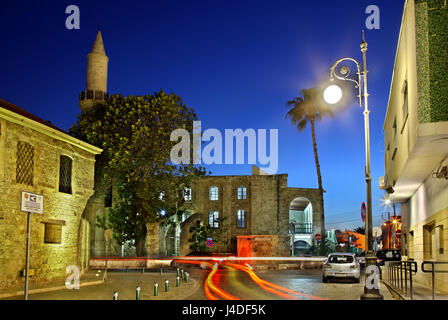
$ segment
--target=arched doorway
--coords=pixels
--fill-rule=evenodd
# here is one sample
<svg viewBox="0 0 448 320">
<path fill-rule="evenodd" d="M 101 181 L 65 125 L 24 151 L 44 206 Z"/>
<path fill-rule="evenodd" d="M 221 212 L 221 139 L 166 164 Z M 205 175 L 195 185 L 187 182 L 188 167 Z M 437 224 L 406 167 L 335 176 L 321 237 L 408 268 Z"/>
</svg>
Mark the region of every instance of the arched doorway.
<svg viewBox="0 0 448 320">
<path fill-rule="evenodd" d="M 166 254 L 169 256 L 175 256 L 176 254 L 176 227 L 172 225 L 170 225 L 167 231 L 165 240 L 166 248 Z"/>
<path fill-rule="evenodd" d="M 309 243 L 303 240 L 298 240 L 294 242 L 294 245 L 295 251 L 306 250 L 310 248 L 310 247 Z"/>
<path fill-rule="evenodd" d="M 304 197 L 296 197 L 291 201 L 289 209 L 289 228 L 292 239 L 291 244 L 291 254 L 294 256 L 302 255 L 313 246 L 313 208 L 310 200 Z"/>
</svg>

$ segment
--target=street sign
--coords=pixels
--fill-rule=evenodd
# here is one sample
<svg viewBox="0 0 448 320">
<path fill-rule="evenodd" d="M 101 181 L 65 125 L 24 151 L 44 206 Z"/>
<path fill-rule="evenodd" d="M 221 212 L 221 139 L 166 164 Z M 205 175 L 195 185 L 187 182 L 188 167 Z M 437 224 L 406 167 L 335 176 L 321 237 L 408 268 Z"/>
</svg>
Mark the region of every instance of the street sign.
<svg viewBox="0 0 448 320">
<path fill-rule="evenodd" d="M 361 217 L 363 222 L 365 222 L 366 218 L 366 205 L 364 201 L 361 206 Z"/>
<path fill-rule="evenodd" d="M 22 191 L 21 196 L 21 211 L 32 213 L 41 214 L 43 214 L 44 201 L 44 197 L 41 195 L 36 194 L 24 191 Z"/>
<path fill-rule="evenodd" d="M 209 247 L 213 246 L 213 241 L 211 240 L 207 240 L 206 242 L 206 246 Z"/>
<path fill-rule="evenodd" d="M 396 234 L 397 237 L 400 237 L 401 235 L 401 230 L 396 230 L 395 234 Z"/>
<path fill-rule="evenodd" d="M 110 241 L 112 238 L 112 230 L 110 229 L 106 229 L 108 230 L 105 230 L 104 234 L 104 238 L 106 241 Z"/>
<path fill-rule="evenodd" d="M 316 240 L 319 241 L 321 240 L 321 235 L 320 234 L 316 234 L 315 237 Z"/>
<path fill-rule="evenodd" d="M 25 300 L 28 300 L 28 283 L 30 272 L 29 266 L 30 236 L 30 226 L 31 222 L 30 219 L 31 213 L 39 214 L 43 214 L 44 204 L 44 196 L 24 191 L 21 191 L 21 211 L 27 212 L 27 227 L 26 250 L 26 254 L 25 277 L 25 285 L 24 296 Z"/>
</svg>

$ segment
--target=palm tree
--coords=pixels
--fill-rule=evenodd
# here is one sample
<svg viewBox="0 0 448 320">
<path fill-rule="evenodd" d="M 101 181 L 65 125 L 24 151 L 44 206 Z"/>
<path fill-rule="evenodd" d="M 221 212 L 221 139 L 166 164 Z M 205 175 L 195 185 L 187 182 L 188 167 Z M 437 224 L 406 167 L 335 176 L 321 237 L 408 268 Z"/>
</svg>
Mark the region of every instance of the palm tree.
<svg viewBox="0 0 448 320">
<path fill-rule="evenodd" d="M 286 103 L 286 105 L 289 109 L 286 115 L 286 118 L 290 118 L 293 125 L 300 131 L 304 130 L 309 122 L 310 123 L 312 134 L 313 145 L 316 169 L 317 170 L 318 184 L 321 195 L 321 252 L 325 253 L 325 230 L 324 207 L 322 179 L 321 174 L 318 156 L 315 129 L 315 123 L 320 120 L 325 116 L 331 116 L 333 115 L 330 109 L 328 109 L 320 97 L 320 90 L 317 88 L 313 88 L 309 89 L 305 89 L 301 90 L 303 97 L 296 97 Z"/>
</svg>

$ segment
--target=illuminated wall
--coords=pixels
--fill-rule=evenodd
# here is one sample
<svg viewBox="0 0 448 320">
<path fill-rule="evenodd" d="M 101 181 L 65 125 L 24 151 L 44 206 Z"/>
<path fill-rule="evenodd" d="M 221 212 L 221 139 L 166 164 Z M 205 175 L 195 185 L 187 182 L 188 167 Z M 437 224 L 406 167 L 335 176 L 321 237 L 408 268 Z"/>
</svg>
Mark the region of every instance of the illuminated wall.
<svg viewBox="0 0 448 320">
<path fill-rule="evenodd" d="M 0 117 L 0 244 L 0 288 L 17 286 L 25 283 L 21 272 L 25 269 L 26 247 L 26 229 L 27 213 L 20 211 L 21 190 L 44 195 L 44 215 L 31 214 L 30 269 L 34 270 L 34 276 L 30 279 L 36 284 L 60 277 L 62 286 L 66 275 L 66 267 L 70 265 L 86 266 L 88 258 L 88 241 L 85 237 L 88 233 L 88 226 L 85 221 L 81 224 L 82 214 L 87 201 L 93 192 L 94 154 L 25 126 L 8 121 Z M 20 140 L 26 142 L 34 147 L 33 172 L 32 185 L 16 183 L 17 145 Z M 59 163 L 60 155 L 66 155 L 72 159 L 72 194 L 59 192 Z"/>
</svg>

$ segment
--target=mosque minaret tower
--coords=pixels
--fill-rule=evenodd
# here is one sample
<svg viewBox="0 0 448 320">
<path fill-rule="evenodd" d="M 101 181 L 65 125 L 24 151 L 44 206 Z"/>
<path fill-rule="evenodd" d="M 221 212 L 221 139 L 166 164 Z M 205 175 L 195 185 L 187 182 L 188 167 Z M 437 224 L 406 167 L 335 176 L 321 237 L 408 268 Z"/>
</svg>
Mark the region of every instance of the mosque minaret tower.
<svg viewBox="0 0 448 320">
<path fill-rule="evenodd" d="M 79 107 L 83 110 L 90 107 L 96 103 L 101 102 L 108 98 L 107 88 L 108 58 L 105 52 L 101 31 L 98 30 L 96 38 L 90 53 L 87 56 L 87 66 L 86 89 L 79 94 Z"/>
</svg>

